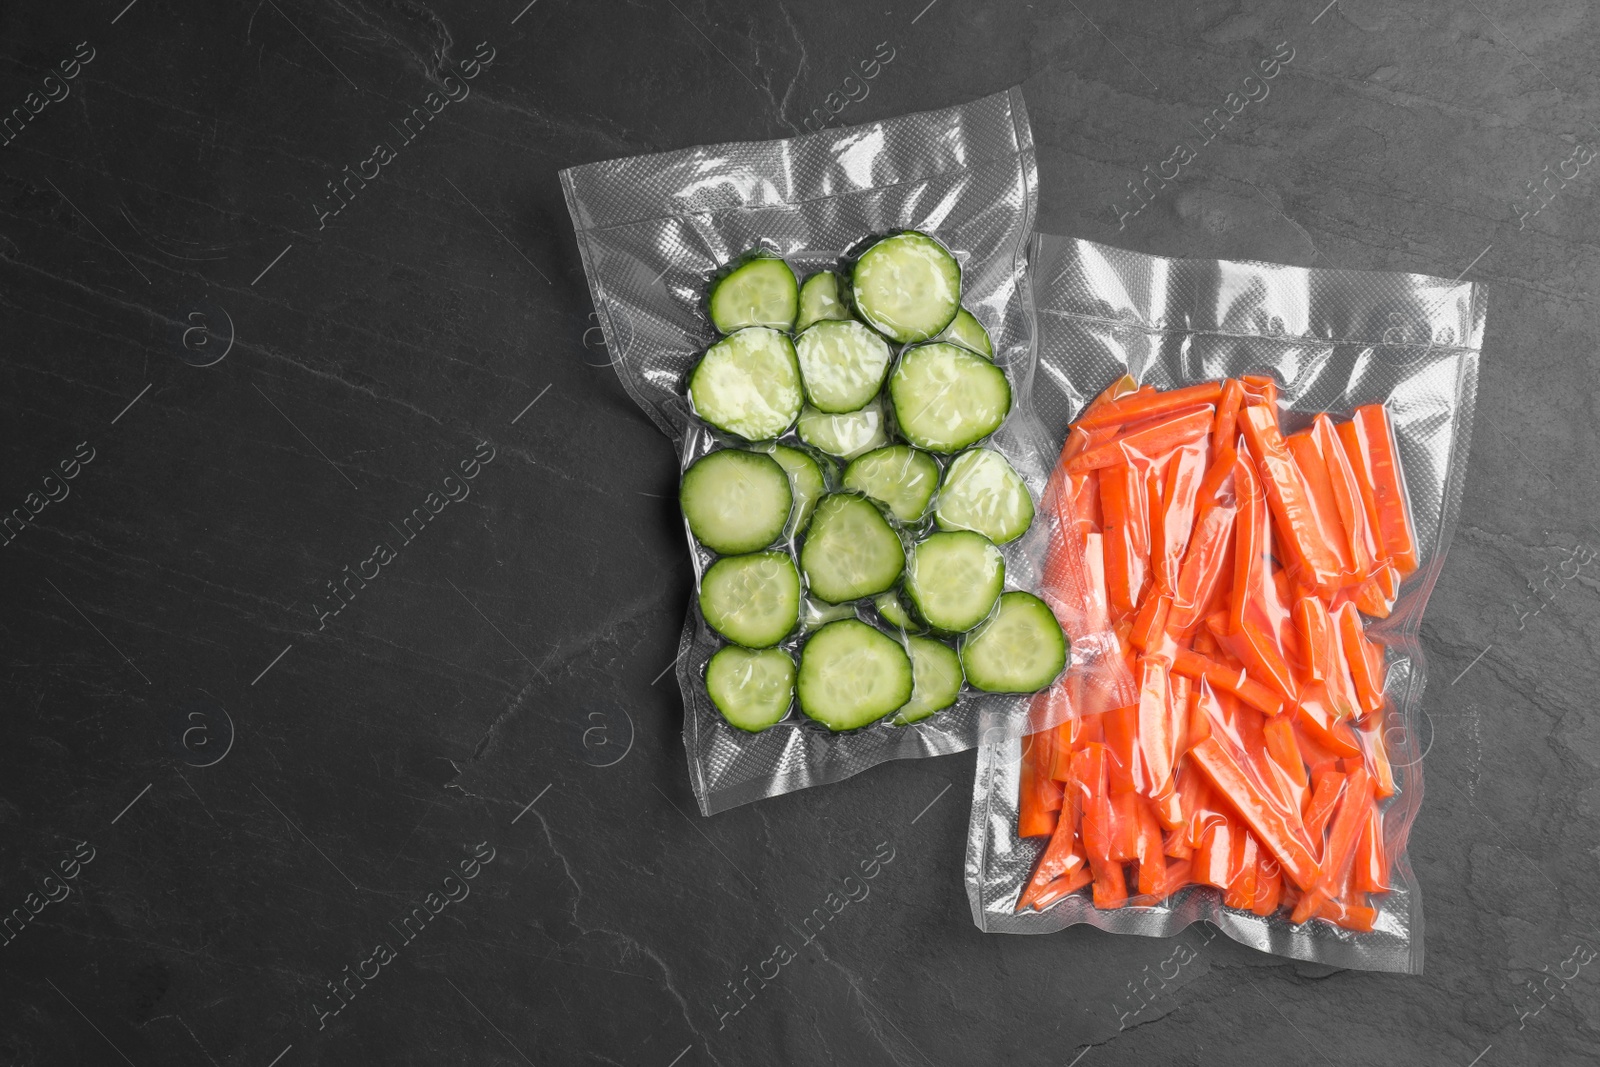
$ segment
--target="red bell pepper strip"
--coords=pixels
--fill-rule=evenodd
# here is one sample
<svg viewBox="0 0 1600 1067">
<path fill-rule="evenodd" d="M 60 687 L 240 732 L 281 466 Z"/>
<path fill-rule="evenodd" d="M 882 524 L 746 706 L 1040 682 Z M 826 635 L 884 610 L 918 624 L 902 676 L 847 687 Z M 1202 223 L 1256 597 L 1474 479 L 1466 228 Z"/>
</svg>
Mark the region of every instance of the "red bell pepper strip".
<svg viewBox="0 0 1600 1067">
<path fill-rule="evenodd" d="M 1342 573 L 1339 558 L 1326 540 L 1302 476 L 1278 428 L 1275 411 L 1265 405 L 1248 403 L 1241 413 L 1240 422 L 1244 437 L 1259 467 L 1265 493 L 1290 555 L 1290 569 L 1299 573 L 1307 584 L 1330 591 L 1338 586 Z"/>
<path fill-rule="evenodd" d="M 1213 686 L 1234 694 L 1248 704 L 1267 714 L 1278 714 L 1289 706 L 1282 696 L 1261 683 L 1251 679 L 1243 669 L 1233 670 L 1193 650 L 1179 649 L 1174 657 L 1172 670 L 1196 680 L 1203 678 Z"/>
<path fill-rule="evenodd" d="M 1359 614 L 1354 604 L 1345 603 L 1335 614 L 1340 636 L 1341 649 L 1353 680 L 1357 702 L 1363 713 L 1370 714 L 1382 708 L 1384 697 L 1384 670 L 1382 649 L 1366 639 Z"/>
<path fill-rule="evenodd" d="M 1244 398 L 1243 386 L 1238 380 L 1229 378 L 1223 382 L 1216 410 L 1216 414 L 1212 434 L 1212 450 L 1219 453 L 1224 449 L 1233 447 L 1236 434 L 1237 417 Z"/>
<path fill-rule="evenodd" d="M 1302 888 L 1310 888 L 1318 877 L 1318 865 L 1315 854 L 1297 814 L 1291 818 L 1282 813 L 1268 799 L 1216 737 L 1211 736 L 1193 747 L 1191 754 L 1197 764 L 1266 848 L 1274 855 L 1290 878 Z"/>
<path fill-rule="evenodd" d="M 1316 912 L 1323 902 L 1339 898 L 1344 882 L 1349 876 L 1362 828 L 1373 801 L 1371 777 L 1364 766 L 1358 765 L 1350 773 L 1336 814 L 1333 819 L 1316 881 L 1298 904 L 1290 920 L 1300 924 Z"/>
<path fill-rule="evenodd" d="M 1105 568 L 1109 604 L 1114 618 L 1132 616 L 1136 611 L 1148 578 L 1149 542 L 1147 524 L 1148 509 L 1144 503 L 1145 485 L 1143 478 L 1133 466 L 1124 464 L 1104 471 L 1099 479 L 1103 521 Z"/>
<path fill-rule="evenodd" d="M 1018 837 L 1044 836 L 1053 834 L 1057 823 L 1057 812 L 1062 808 L 1062 785 L 1048 773 L 1053 766 L 1053 747 L 1049 742 L 1050 732 L 1024 737 L 1020 776 Z"/>
<path fill-rule="evenodd" d="M 1223 389 L 1221 382 L 1207 382 L 1196 385 L 1168 391 L 1154 391 L 1123 397 L 1095 410 L 1086 410 L 1077 425 L 1089 428 L 1146 419 L 1198 405 L 1217 405 Z"/>
<path fill-rule="evenodd" d="M 1383 820 L 1381 810 L 1375 805 L 1370 808 L 1367 819 L 1362 831 L 1354 868 L 1353 885 L 1357 890 L 1374 893 L 1380 893 L 1389 891 L 1389 860 L 1383 834 Z"/>
<path fill-rule="evenodd" d="M 1339 583 L 1343 584 L 1361 576 L 1354 565 L 1348 540 L 1341 519 L 1331 475 L 1317 439 L 1310 428 L 1287 437 L 1286 441 L 1309 494 L 1312 514 L 1324 541 L 1333 551 L 1339 563 Z"/>
<path fill-rule="evenodd" d="M 1410 573 L 1418 566 L 1417 544 L 1411 517 L 1404 475 L 1399 462 L 1395 438 L 1386 408 L 1379 403 L 1357 408 L 1353 413 L 1351 423 L 1367 457 L 1365 468 L 1356 468 L 1359 476 L 1363 471 L 1371 476 L 1384 550 L 1403 576 Z"/>
<path fill-rule="evenodd" d="M 1213 409 L 1205 407 L 1136 427 L 1104 444 L 1081 452 L 1067 462 L 1068 474 L 1080 474 L 1142 459 L 1151 460 L 1165 456 L 1173 450 L 1208 438 L 1213 420 Z"/>
</svg>

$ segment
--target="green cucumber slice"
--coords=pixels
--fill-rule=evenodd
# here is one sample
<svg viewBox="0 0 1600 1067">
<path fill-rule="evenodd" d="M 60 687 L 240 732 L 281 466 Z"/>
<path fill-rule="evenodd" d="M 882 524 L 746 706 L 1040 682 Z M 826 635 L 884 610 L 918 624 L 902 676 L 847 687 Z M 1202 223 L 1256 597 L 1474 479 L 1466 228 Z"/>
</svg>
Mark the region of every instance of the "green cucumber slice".
<svg viewBox="0 0 1600 1067">
<path fill-rule="evenodd" d="M 879 595 L 874 600 L 874 605 L 881 617 L 891 626 L 897 629 L 911 633 L 919 633 L 926 629 L 907 611 L 896 592 L 890 591 Z"/>
<path fill-rule="evenodd" d="M 797 430 L 801 440 L 826 453 L 848 460 L 889 443 L 881 398 L 876 398 L 858 411 L 841 414 L 827 414 L 807 404 L 800 413 Z"/>
<path fill-rule="evenodd" d="M 801 596 L 799 575 L 791 558 L 785 552 L 767 551 L 744 555 L 723 557 L 711 565 L 703 575 L 698 600 L 701 612 L 712 629 L 729 640 L 749 648 L 763 648 L 776 644 L 794 629 L 798 620 Z"/>
<path fill-rule="evenodd" d="M 811 405 L 826 413 L 845 413 L 859 410 L 876 396 L 882 385 L 892 357 L 888 344 L 876 333 L 855 320 L 818 322 L 796 337 L 795 345 L 804 390 Z"/>
<path fill-rule="evenodd" d="M 940 474 L 937 462 L 926 453 L 906 445 L 891 445 L 868 452 L 854 459 L 845 470 L 842 484 L 848 489 L 859 491 L 888 506 L 895 518 L 904 523 L 914 523 L 922 519 L 927 511 L 938 483 Z"/>
<path fill-rule="evenodd" d="M 851 315 L 848 306 L 842 298 L 841 278 L 833 271 L 820 271 L 808 277 L 799 290 L 799 310 L 794 329 L 801 332 L 818 321 L 850 319 Z"/>
<path fill-rule="evenodd" d="M 688 395 L 696 415 L 712 426 L 751 441 L 769 440 L 787 431 L 799 416 L 804 397 L 794 346 L 785 334 L 766 327 L 751 327 L 730 335 L 709 348 L 689 376 Z"/>
<path fill-rule="evenodd" d="M 785 718 L 793 702 L 796 668 L 792 655 L 781 649 L 750 650 L 730 644 L 716 652 L 708 662 L 705 681 L 712 702 L 730 725 L 748 732 L 760 732 Z"/>
<path fill-rule="evenodd" d="M 1067 641 L 1051 609 L 1039 598 L 1027 592 L 1013 591 L 1004 594 L 991 617 L 962 641 L 960 655 L 967 679 L 974 687 L 991 692 L 1030 693 L 1047 687 L 1059 676 L 1066 663 Z"/>
<path fill-rule="evenodd" d="M 808 633 L 834 621 L 857 617 L 855 604 L 851 602 L 832 604 L 806 596 L 802 606 L 800 618 L 800 630 Z"/>
<path fill-rule="evenodd" d="M 788 331 L 794 325 L 799 305 L 798 285 L 793 271 L 783 259 L 762 248 L 745 254 L 723 269 L 711 283 L 708 294 L 708 311 L 713 324 L 721 333 L 730 334 L 747 327 L 758 326 Z"/>
<path fill-rule="evenodd" d="M 884 717 L 902 706 L 913 696 L 914 676 L 910 658 L 899 642 L 859 620 L 842 620 L 828 624 L 813 634 L 802 648 L 797 683 L 800 709 L 804 714 L 836 732 L 859 728 Z"/>
<path fill-rule="evenodd" d="M 864 497 L 852 494 L 830 494 L 817 504 L 800 552 L 800 563 L 811 595 L 834 604 L 876 595 L 892 588 L 904 571 L 906 560 L 901 541 L 877 507 Z"/>
<path fill-rule="evenodd" d="M 958 633 L 973 629 L 989 615 L 1004 588 L 1005 564 L 1003 556 L 988 538 L 970 531 L 934 533 L 913 547 L 907 555 L 904 589 L 919 615 L 935 630 L 946 633 Z"/>
<path fill-rule="evenodd" d="M 1006 544 L 1026 532 L 1034 517 L 1034 506 L 1026 485 L 1005 457 L 992 449 L 974 448 L 958 455 L 945 472 L 935 512 L 937 524 L 943 530 L 965 529 L 981 533 L 997 544 Z"/>
<path fill-rule="evenodd" d="M 959 655 L 941 641 L 909 635 L 906 639 L 913 670 L 913 692 L 907 703 L 900 708 L 891 722 L 895 725 L 910 725 L 955 704 L 959 697 L 964 677 Z"/>
<path fill-rule="evenodd" d="M 772 456 L 783 467 L 789 478 L 793 499 L 792 513 L 785 529 L 786 536 L 792 537 L 805 527 L 815 503 L 826 491 L 826 478 L 822 466 L 814 456 L 804 450 L 783 445 L 774 445 Z"/>
<path fill-rule="evenodd" d="M 948 327 L 938 336 L 937 340 L 957 344 L 989 359 L 993 360 L 993 346 L 989 334 L 968 309 L 962 308 Z"/>
<path fill-rule="evenodd" d="M 851 297 L 864 322 L 901 344 L 923 341 L 936 336 L 950 324 L 960 309 L 961 275 L 958 261 L 944 246 L 924 233 L 907 231 L 878 240 L 857 258 L 851 273 Z"/>
<path fill-rule="evenodd" d="M 890 376 L 888 389 L 901 435 L 909 442 L 929 451 L 948 453 L 964 449 L 994 432 L 1004 421 L 1011 408 L 1012 392 L 1004 372 L 988 360 L 959 346 L 943 342 L 935 342 L 906 350 Z"/>
<path fill-rule="evenodd" d="M 782 534 L 794 501 L 788 477 L 778 462 L 768 455 L 736 449 L 722 449 L 698 459 L 683 475 L 679 495 L 680 505 L 693 535 L 706 547 L 719 554 L 738 555 L 766 547 Z"/>
</svg>

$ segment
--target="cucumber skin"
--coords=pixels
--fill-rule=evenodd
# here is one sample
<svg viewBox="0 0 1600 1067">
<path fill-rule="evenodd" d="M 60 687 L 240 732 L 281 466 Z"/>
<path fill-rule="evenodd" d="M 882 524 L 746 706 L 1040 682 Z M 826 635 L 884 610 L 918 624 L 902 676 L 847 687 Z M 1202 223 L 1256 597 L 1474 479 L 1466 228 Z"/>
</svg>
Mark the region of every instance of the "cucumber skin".
<svg viewBox="0 0 1600 1067">
<path fill-rule="evenodd" d="M 918 448 L 939 455 L 952 455 L 974 446 L 997 431 L 1011 415 L 1016 399 L 1009 378 L 1001 368 L 977 353 L 951 342 L 931 341 L 923 344 L 906 346 L 889 375 L 883 392 L 888 398 L 888 409 L 894 420 L 894 430 L 897 436 Z M 999 375 L 1004 382 L 1007 400 L 1006 409 L 997 422 L 982 433 L 949 443 L 920 440 L 905 428 L 900 417 L 899 404 L 895 392 L 896 381 L 903 382 L 902 370 L 909 360 L 918 358 L 915 353 L 936 346 L 947 347 Z"/>
<path fill-rule="evenodd" d="M 794 286 L 794 314 L 787 322 L 769 326 L 774 329 L 791 330 L 799 311 L 799 280 L 794 275 L 793 269 L 780 254 L 759 246 L 748 250 L 722 266 L 710 278 L 706 287 L 704 311 L 708 320 L 719 333 L 726 335 L 736 332 L 739 327 L 725 329 L 716 320 L 713 310 L 714 297 L 721 284 L 734 273 L 756 260 L 777 260 L 787 267 Z"/>
<path fill-rule="evenodd" d="M 702 577 L 697 602 L 708 626 L 721 637 L 739 646 L 754 650 L 774 647 L 795 630 L 799 620 L 802 596 L 798 569 L 789 555 L 782 551 L 766 550 L 739 556 L 723 556 L 712 564 Z M 783 581 L 787 585 L 791 579 L 795 611 L 786 628 L 767 639 L 753 642 L 745 640 L 719 627 L 712 619 L 712 613 L 707 610 L 707 590 L 719 568 L 727 569 L 733 566 L 735 561 L 747 559 L 754 556 L 769 557 L 787 564 L 787 569 L 774 580 Z"/>
<path fill-rule="evenodd" d="M 841 284 L 843 280 L 837 272 L 829 270 L 820 270 L 808 276 L 800 286 L 798 312 L 793 332 L 798 334 L 818 322 L 850 319 L 853 315 L 848 296 L 844 291 L 848 287 Z M 825 299 L 831 301 L 836 307 L 823 309 L 807 308 L 807 289 L 817 290 L 830 285 L 830 276 L 832 292 L 825 297 L 811 296 L 812 301 L 818 303 Z"/>
<path fill-rule="evenodd" d="M 696 379 L 707 359 L 719 345 L 735 335 L 730 333 L 711 345 L 702 353 L 689 370 L 683 381 L 682 391 L 696 417 L 713 428 L 740 440 L 752 443 L 776 439 L 794 428 L 805 405 L 805 394 L 797 356 L 794 350 L 792 340 L 780 331 L 774 331 L 783 336 L 789 347 L 789 361 L 793 369 L 794 382 L 797 389 L 800 403 L 786 426 L 769 437 L 746 437 L 711 420 L 697 410 L 694 401 L 693 390 Z M 747 329 L 771 329 L 764 327 L 747 327 Z"/>
<path fill-rule="evenodd" d="M 953 531 L 937 531 L 924 538 L 907 551 L 907 564 L 899 587 L 903 593 L 902 604 L 907 606 L 912 617 L 924 630 L 935 635 L 954 638 L 970 632 L 980 626 L 993 615 L 994 607 L 1005 594 L 1004 587 L 1006 564 L 1004 556 L 989 539 L 974 531 L 957 530 Z M 957 630 L 941 628 L 928 619 L 910 588 L 909 574 L 911 570 L 913 556 L 918 548 L 932 538 L 953 536 L 965 538 L 975 537 L 989 544 L 999 558 L 1000 589 L 985 616 L 966 630 Z"/>
<path fill-rule="evenodd" d="M 847 257 L 839 272 L 842 283 L 841 295 L 853 315 L 857 320 L 881 333 L 895 345 L 926 343 L 933 340 L 954 322 L 962 307 L 960 300 L 965 276 L 960 271 L 959 260 L 942 241 L 923 231 L 910 229 L 899 229 L 863 239 Z M 949 320 L 937 330 L 925 337 L 902 339 L 880 329 L 872 323 L 871 318 L 859 305 L 856 298 L 855 271 L 862 259 L 877 246 L 888 239 L 910 234 L 927 239 L 944 251 L 957 264 L 956 307 Z"/>
<path fill-rule="evenodd" d="M 861 454 L 850 461 L 843 473 L 841 483 L 845 488 L 862 493 L 888 509 L 894 521 L 907 525 L 914 525 L 921 522 L 927 517 L 941 482 L 943 473 L 933 456 L 913 446 L 900 444 L 890 444 Z M 865 486 L 851 482 L 851 471 L 866 471 L 866 466 L 857 466 L 864 460 L 893 449 L 905 449 L 912 453 L 913 462 L 919 457 L 927 462 L 919 464 L 927 474 L 930 466 L 934 483 L 920 513 L 915 516 L 908 518 L 896 514 L 888 502 L 872 496 Z"/>
<path fill-rule="evenodd" d="M 760 733 L 786 718 L 795 703 L 795 681 L 797 670 L 792 656 L 781 649 L 748 650 L 736 645 L 726 645 L 713 654 L 707 664 L 704 681 L 708 698 L 728 725 L 745 733 Z M 751 726 L 735 722 L 717 700 L 711 684 L 713 671 L 725 656 L 738 657 L 758 657 L 775 659 L 779 653 L 789 661 L 788 700 L 780 713 L 761 726 Z"/>
<path fill-rule="evenodd" d="M 943 473 L 940 488 L 940 501 L 934 508 L 935 523 L 940 530 L 973 530 L 988 537 L 997 545 L 1007 544 L 1026 534 L 1036 515 L 1036 506 L 1025 482 L 1007 458 L 995 448 L 968 448 L 953 457 Z M 945 494 L 956 477 L 965 474 L 970 467 L 981 462 L 993 464 L 993 460 L 982 459 L 973 453 L 986 453 L 996 458 L 1002 466 L 1002 478 L 1025 504 L 1025 518 L 1021 518 L 1015 530 L 1007 536 L 995 536 L 1001 531 L 991 531 L 949 521 L 944 513 Z"/>
<path fill-rule="evenodd" d="M 913 695 L 906 706 L 917 699 L 915 674 L 918 661 L 916 651 L 921 648 L 923 654 L 937 657 L 946 669 L 953 665 L 956 684 L 948 699 L 936 706 L 924 706 L 908 714 L 903 705 L 892 720 L 892 725 L 901 726 L 914 724 L 954 705 L 959 701 L 964 680 L 964 672 L 958 653 L 942 642 L 930 638 L 907 635 L 908 650 L 913 666 Z"/>
<path fill-rule="evenodd" d="M 681 512 L 690 528 L 690 532 L 702 545 L 721 555 L 737 555 L 760 550 L 781 537 L 793 507 L 793 493 L 787 473 L 779 463 L 769 455 L 738 449 L 719 449 L 695 461 L 682 475 L 678 500 Z M 772 465 L 783 478 L 784 489 L 788 492 L 790 502 L 783 521 L 773 538 L 760 544 L 732 543 L 707 541 L 701 532 L 695 530 L 690 514 L 691 509 L 685 498 L 693 492 L 694 472 L 704 462 L 725 452 L 733 452 L 759 457 Z M 714 461 L 719 464 L 729 461 Z"/>
<path fill-rule="evenodd" d="M 818 500 L 812 512 L 812 521 L 807 525 L 806 536 L 798 553 L 800 573 L 805 584 L 807 594 L 825 603 L 840 605 L 863 599 L 875 597 L 896 587 L 904 574 L 906 565 L 905 544 L 896 530 L 884 507 L 864 494 L 850 491 L 842 491 L 827 494 Z M 812 549 L 812 537 L 817 517 L 825 503 L 836 496 L 859 501 L 873 510 L 901 548 L 900 568 L 884 588 L 834 601 L 827 600 L 814 590 L 807 558 L 808 551 Z"/>
</svg>

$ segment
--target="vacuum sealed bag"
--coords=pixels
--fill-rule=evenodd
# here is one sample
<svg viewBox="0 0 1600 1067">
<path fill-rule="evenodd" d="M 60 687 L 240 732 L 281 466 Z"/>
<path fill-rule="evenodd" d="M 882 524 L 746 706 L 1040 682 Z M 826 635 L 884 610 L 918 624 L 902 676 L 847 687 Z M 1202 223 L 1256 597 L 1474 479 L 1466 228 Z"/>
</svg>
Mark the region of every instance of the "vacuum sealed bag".
<svg viewBox="0 0 1600 1067">
<path fill-rule="evenodd" d="M 1125 703 L 1060 700 L 1066 710 L 1034 717 L 1059 725 L 983 745 L 978 760 L 965 873 L 975 923 L 986 932 L 1043 933 L 1084 922 L 1111 932 L 1168 936 L 1201 918 L 1256 949 L 1335 966 L 1412 973 L 1423 967 L 1423 907 L 1405 844 L 1424 792 L 1416 722 L 1427 673 L 1418 634 L 1426 601 L 1444 561 L 1463 483 L 1486 306 L 1478 285 L 1417 275 L 1312 269 L 1260 263 L 1169 259 L 1038 234 L 1029 256 L 1039 334 L 1033 408 L 1061 450 L 1044 497 L 1063 537 L 1082 546 L 1071 584 L 1085 586 L 1089 610 L 1113 630 L 1138 693 Z"/>
<path fill-rule="evenodd" d="M 1014 89 L 959 106 L 785 140 L 708 146 L 575 167 L 560 175 L 610 358 L 628 392 L 673 442 L 685 474 L 679 495 L 697 584 L 676 661 L 691 782 L 703 814 L 846 777 L 888 759 L 952 753 L 1025 732 L 1029 700 L 1018 692 L 982 692 L 963 682 L 953 635 L 974 621 L 966 618 L 930 635 L 904 609 L 900 559 L 939 530 L 973 527 L 972 509 L 1011 518 L 982 550 L 1006 590 L 1038 590 L 1046 553 L 1044 523 L 1030 521 L 1056 452 L 1031 410 L 1033 323 L 1024 262 L 1038 195 L 1034 148 L 1020 91 Z M 1072 642 L 1066 672 L 1090 690 L 1131 687 L 1113 633 L 1084 631 L 1081 606 L 1052 604 Z M 860 267 L 870 255 L 885 283 L 940 263 L 948 276 L 930 275 L 963 310 L 935 337 L 891 285 L 872 308 Z M 992 425 L 958 410 L 971 433 L 938 443 L 947 399 L 940 375 L 958 371 L 997 398 Z M 804 646 L 821 632 L 833 673 L 809 689 Z M 825 542 L 848 563 L 849 581 L 831 581 L 806 553 Z M 951 481 L 959 472 L 968 487 L 966 519 L 953 515 Z M 833 718 L 805 705 L 805 693 L 822 691 L 843 709 Z M 910 683 L 914 661 L 919 690 L 897 715 L 882 713 Z M 905 490 L 918 476 L 940 496 L 874 489 L 886 480 Z M 1018 602 L 1016 617 L 1055 624 L 1047 610 Z M 941 534 L 950 552 L 971 562 L 975 544 Z M 913 412 L 892 393 L 902 386 L 927 398 Z"/>
</svg>

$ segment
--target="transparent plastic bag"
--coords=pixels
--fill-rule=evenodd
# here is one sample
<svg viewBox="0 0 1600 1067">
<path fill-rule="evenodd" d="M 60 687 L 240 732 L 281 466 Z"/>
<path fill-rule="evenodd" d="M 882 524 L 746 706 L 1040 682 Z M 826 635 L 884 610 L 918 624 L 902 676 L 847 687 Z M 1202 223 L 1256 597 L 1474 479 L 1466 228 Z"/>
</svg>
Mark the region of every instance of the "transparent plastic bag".
<svg viewBox="0 0 1600 1067">
<path fill-rule="evenodd" d="M 1370 932 L 1353 931 L 1317 917 L 1295 926 L 1281 910 L 1263 915 L 1225 905 L 1221 889 L 1191 883 L 1155 905 L 1097 909 L 1090 888 L 1067 890 L 1078 878 L 1064 880 L 1054 902 L 1041 909 L 1016 910 L 1049 838 L 1019 836 L 1019 789 L 1025 754 L 1036 761 L 1036 737 L 1010 738 L 983 746 L 979 753 L 966 861 L 967 888 L 975 923 L 987 932 L 1046 933 L 1084 922 L 1115 933 L 1168 936 L 1203 918 L 1237 941 L 1268 952 L 1343 967 L 1415 973 L 1423 967 L 1423 917 L 1419 887 L 1406 857 L 1406 840 L 1422 799 L 1421 748 L 1414 728 L 1427 672 L 1418 634 L 1425 604 L 1445 558 L 1464 477 L 1486 307 L 1477 284 L 1408 274 L 1321 270 L 1260 263 L 1168 259 L 1041 233 L 1032 243 L 1030 262 L 1039 332 L 1034 410 L 1057 442 L 1094 397 L 1124 375 L 1164 390 L 1248 374 L 1271 375 L 1278 383 L 1277 409 L 1286 434 L 1298 430 L 1323 411 L 1340 420 L 1361 405 L 1381 403 L 1389 412 L 1416 537 L 1418 567 L 1403 580 L 1388 618 L 1366 621 L 1366 634 L 1385 649 L 1379 741 L 1385 742 L 1397 792 L 1380 805 L 1390 891 L 1370 897 L 1377 912 Z M 1065 732 L 1037 735 L 1051 745 Z"/>
<path fill-rule="evenodd" d="M 693 417 L 683 394 L 685 374 L 716 336 L 704 311 L 707 282 L 719 267 L 758 244 L 784 256 L 799 276 L 835 266 L 841 254 L 867 236 L 904 228 L 926 231 L 955 252 L 963 271 L 963 303 L 988 331 L 1015 395 L 1013 412 L 987 445 L 1004 454 L 1038 500 L 1056 456 L 1029 405 L 1033 365 L 1033 325 L 1023 261 L 1036 209 L 1037 185 L 1033 142 L 1020 90 L 1014 89 L 955 107 L 778 141 L 717 145 L 579 166 L 560 174 L 587 277 L 613 364 L 629 394 L 676 443 L 682 468 L 724 443 Z M 956 705 L 909 727 L 887 721 L 836 735 L 792 711 L 782 722 L 755 735 L 729 727 L 709 700 L 704 681 L 705 664 L 721 643 L 691 603 L 676 668 L 685 708 L 684 735 L 693 788 L 704 815 L 758 799 L 844 778 L 888 759 L 947 754 L 975 747 L 981 738 L 1014 736 L 1026 729 L 1028 698 L 965 691 Z M 1036 589 L 1045 552 L 1046 526 L 1037 521 L 1027 534 L 1004 547 L 1008 588 Z M 1074 632 L 1072 607 L 1056 605 L 1075 644 L 1069 671 L 1081 676 L 1122 668 L 1099 657 L 1107 636 Z M 685 529 L 698 583 L 713 558 Z"/>
</svg>

